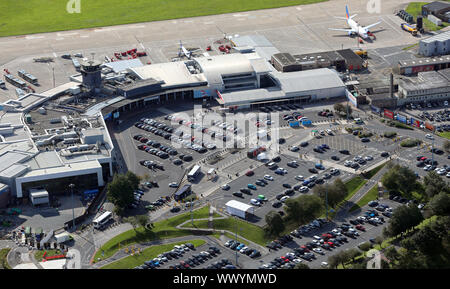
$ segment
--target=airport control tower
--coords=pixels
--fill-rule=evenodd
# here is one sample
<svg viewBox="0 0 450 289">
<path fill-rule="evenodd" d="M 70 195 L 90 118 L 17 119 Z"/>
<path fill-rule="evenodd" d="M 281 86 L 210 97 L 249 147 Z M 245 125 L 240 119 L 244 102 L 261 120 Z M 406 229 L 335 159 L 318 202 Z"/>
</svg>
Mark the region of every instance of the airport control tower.
<svg viewBox="0 0 450 289">
<path fill-rule="evenodd" d="M 92 92 L 98 92 L 102 85 L 101 71 L 100 62 L 95 60 L 87 60 L 89 61 L 84 61 L 80 63 L 81 65 L 82 83 L 85 88 Z"/>
</svg>

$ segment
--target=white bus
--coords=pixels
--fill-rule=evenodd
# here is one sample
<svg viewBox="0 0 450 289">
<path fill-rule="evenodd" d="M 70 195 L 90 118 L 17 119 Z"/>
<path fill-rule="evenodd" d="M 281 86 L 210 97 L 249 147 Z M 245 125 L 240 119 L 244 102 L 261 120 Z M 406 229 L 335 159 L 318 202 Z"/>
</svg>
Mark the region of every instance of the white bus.
<svg viewBox="0 0 450 289">
<path fill-rule="evenodd" d="M 98 229 L 105 225 L 108 221 L 112 219 L 112 212 L 108 211 L 107 211 L 101 215 L 93 221 L 94 227 L 94 228 Z"/>
<path fill-rule="evenodd" d="M 188 180 L 189 181 L 191 182 L 195 180 L 198 174 L 200 173 L 201 169 L 199 165 L 195 165 L 188 174 L 187 176 Z"/>
</svg>

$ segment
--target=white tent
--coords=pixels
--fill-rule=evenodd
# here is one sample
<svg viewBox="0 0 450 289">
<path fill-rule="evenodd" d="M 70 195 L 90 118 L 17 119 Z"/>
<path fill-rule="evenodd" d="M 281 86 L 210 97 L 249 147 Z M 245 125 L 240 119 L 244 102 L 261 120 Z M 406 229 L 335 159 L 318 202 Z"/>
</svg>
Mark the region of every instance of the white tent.
<svg viewBox="0 0 450 289">
<path fill-rule="evenodd" d="M 247 214 L 254 214 L 254 207 L 250 205 L 234 200 L 230 200 L 225 204 L 227 212 L 232 215 L 234 215 L 244 219 L 246 219 Z"/>
</svg>

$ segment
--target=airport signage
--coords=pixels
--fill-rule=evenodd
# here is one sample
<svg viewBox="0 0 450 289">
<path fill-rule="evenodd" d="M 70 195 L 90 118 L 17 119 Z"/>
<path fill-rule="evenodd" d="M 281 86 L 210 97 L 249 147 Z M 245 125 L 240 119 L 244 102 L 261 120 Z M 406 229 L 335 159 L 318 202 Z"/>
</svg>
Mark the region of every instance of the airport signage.
<svg viewBox="0 0 450 289">
<path fill-rule="evenodd" d="M 394 119 L 394 113 L 392 111 L 385 109 L 384 110 L 384 116 L 391 119 Z"/>
<path fill-rule="evenodd" d="M 204 90 L 198 90 L 194 91 L 194 99 L 204 98 L 206 97 L 210 97 L 212 95 L 210 90 L 206 89 Z"/>
<path fill-rule="evenodd" d="M 348 90 L 346 90 L 346 95 L 348 100 L 356 107 L 357 107 L 357 100 L 355 96 Z"/>
</svg>

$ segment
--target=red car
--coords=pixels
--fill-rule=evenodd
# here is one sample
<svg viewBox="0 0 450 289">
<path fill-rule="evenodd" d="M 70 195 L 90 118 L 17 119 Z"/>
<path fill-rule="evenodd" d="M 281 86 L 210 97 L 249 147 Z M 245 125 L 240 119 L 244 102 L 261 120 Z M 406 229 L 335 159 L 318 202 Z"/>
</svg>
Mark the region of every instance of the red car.
<svg viewBox="0 0 450 289">
<path fill-rule="evenodd" d="M 206 49 L 206 51 L 211 51 L 212 50 L 211 46 L 208 46 Z"/>
<path fill-rule="evenodd" d="M 421 161 L 423 161 L 427 159 L 427 157 L 424 157 L 420 158 Z"/>
<path fill-rule="evenodd" d="M 323 234 L 322 235 L 323 240 L 324 239 L 328 239 L 332 238 L 332 235 L 330 234 L 325 233 Z"/>
<path fill-rule="evenodd" d="M 250 170 L 251 171 L 247 171 L 246 174 L 246 176 L 253 176 L 254 174 L 254 172 Z"/>
<path fill-rule="evenodd" d="M 305 252 L 310 252 L 310 251 L 305 245 L 301 245 L 303 246 L 300 246 L 300 248 L 304 249 Z"/>
<path fill-rule="evenodd" d="M 325 242 L 332 247 L 335 247 L 334 243 L 330 242 Z"/>
<path fill-rule="evenodd" d="M 365 227 L 364 227 L 361 225 L 356 225 L 355 228 L 359 230 L 364 231 L 366 230 Z"/>
</svg>

